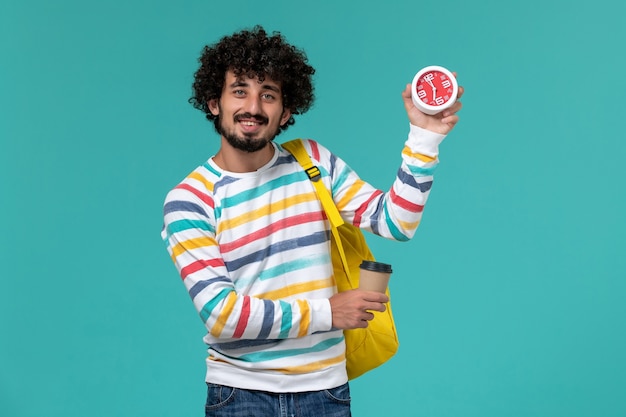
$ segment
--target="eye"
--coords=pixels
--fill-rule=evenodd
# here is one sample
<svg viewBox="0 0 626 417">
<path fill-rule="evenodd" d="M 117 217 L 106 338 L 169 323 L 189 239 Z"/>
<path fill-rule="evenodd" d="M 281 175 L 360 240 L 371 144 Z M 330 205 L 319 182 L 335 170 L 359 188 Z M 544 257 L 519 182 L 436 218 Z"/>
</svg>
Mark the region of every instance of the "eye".
<svg viewBox="0 0 626 417">
<path fill-rule="evenodd" d="M 269 93 L 264 93 L 263 95 L 262 93 L 262 98 L 266 101 L 271 101 L 275 100 L 275 96 Z"/>
<path fill-rule="evenodd" d="M 243 96 L 245 95 L 245 91 L 241 89 L 235 89 L 237 90 L 233 90 L 233 94 L 236 96 Z"/>
</svg>

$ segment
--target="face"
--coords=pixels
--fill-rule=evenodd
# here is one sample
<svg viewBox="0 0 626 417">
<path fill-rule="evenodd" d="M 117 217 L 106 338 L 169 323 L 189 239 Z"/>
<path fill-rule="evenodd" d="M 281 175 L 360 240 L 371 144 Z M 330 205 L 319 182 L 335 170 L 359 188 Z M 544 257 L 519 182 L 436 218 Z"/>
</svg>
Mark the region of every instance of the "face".
<svg viewBox="0 0 626 417">
<path fill-rule="evenodd" d="M 280 127 L 288 121 L 291 115 L 290 111 L 283 108 L 281 85 L 266 77 L 261 84 L 257 77 L 249 78 L 244 74 L 238 77 L 231 71 L 227 71 L 221 98 L 209 101 L 209 108 L 212 114 L 218 116 L 218 131 L 227 142 L 234 148 L 248 152 L 255 152 L 265 148 L 280 131 Z"/>
</svg>

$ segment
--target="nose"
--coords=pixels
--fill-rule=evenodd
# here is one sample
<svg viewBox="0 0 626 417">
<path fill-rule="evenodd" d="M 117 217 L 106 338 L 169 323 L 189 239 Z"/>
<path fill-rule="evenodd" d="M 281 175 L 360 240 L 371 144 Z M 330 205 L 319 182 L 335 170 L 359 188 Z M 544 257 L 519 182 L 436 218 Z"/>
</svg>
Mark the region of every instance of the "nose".
<svg viewBox="0 0 626 417">
<path fill-rule="evenodd" d="M 258 114 L 261 112 L 261 98 L 255 95 L 250 95 L 246 98 L 245 107 L 245 111 L 253 115 Z"/>
</svg>

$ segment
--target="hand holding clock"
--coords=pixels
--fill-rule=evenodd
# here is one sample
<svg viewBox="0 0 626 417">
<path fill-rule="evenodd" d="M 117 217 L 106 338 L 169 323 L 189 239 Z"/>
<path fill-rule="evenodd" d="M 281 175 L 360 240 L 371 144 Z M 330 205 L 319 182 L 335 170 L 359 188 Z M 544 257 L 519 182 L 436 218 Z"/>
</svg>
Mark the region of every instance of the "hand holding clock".
<svg viewBox="0 0 626 417">
<path fill-rule="evenodd" d="M 423 69 L 416 75 L 412 84 L 408 84 L 402 94 L 403 101 L 411 124 L 441 134 L 448 134 L 460 119 L 456 113 L 463 107 L 459 100 L 464 92 L 464 88 L 456 84 L 456 73 L 452 73 L 441 67 L 432 66 Z M 433 84 L 433 74 L 437 77 Z M 431 87 L 425 89 L 426 84 Z M 442 89 L 436 89 L 438 85 Z"/>
</svg>

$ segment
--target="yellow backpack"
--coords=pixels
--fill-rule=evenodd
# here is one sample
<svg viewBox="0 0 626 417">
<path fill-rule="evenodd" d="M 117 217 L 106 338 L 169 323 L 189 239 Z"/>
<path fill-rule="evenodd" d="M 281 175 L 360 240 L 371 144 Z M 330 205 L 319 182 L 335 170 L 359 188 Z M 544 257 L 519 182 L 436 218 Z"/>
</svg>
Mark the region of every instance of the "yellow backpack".
<svg viewBox="0 0 626 417">
<path fill-rule="evenodd" d="M 285 143 L 281 145 L 293 155 L 306 172 L 315 188 L 318 197 L 331 224 L 332 237 L 331 242 L 331 255 L 337 288 L 339 292 L 358 288 L 360 271 L 359 266 L 363 260 L 375 260 L 360 229 L 343 221 L 329 191 L 325 187 L 321 180 L 321 173 L 311 160 L 299 138 Z M 353 379 L 379 366 L 388 360 L 396 353 L 399 343 L 390 303 L 386 304 L 386 312 L 374 312 L 374 319 L 370 321 L 367 328 L 344 330 L 344 334 L 346 346 L 346 366 L 349 379 Z"/>
</svg>

